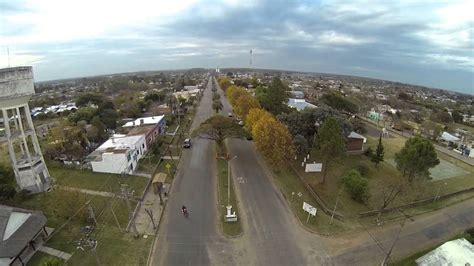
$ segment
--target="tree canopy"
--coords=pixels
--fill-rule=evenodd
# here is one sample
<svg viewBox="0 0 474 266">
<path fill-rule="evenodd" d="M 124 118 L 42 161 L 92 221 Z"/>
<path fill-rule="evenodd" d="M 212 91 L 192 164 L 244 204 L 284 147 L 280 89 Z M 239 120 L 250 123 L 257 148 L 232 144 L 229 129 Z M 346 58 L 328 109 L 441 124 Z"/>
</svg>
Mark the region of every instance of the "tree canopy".
<svg viewBox="0 0 474 266">
<path fill-rule="evenodd" d="M 263 115 L 252 128 L 252 135 L 257 148 L 267 160 L 267 161 L 276 166 L 283 164 L 290 158 L 294 157 L 294 150 L 291 136 L 287 127 L 272 116 Z"/>
<path fill-rule="evenodd" d="M 344 153 L 345 149 L 345 142 L 342 134 L 342 130 L 340 124 L 336 118 L 332 117 L 326 120 L 318 131 L 317 139 L 320 152 L 323 159 L 323 167 L 324 167 L 322 184 L 324 183 L 326 178 L 327 172 L 331 161 L 340 156 Z"/>
<path fill-rule="evenodd" d="M 243 137 L 245 134 L 244 130 L 231 118 L 220 115 L 215 115 L 205 121 L 193 132 L 193 136 L 197 136 L 210 139 L 215 140 L 218 145 L 222 146 L 225 139 L 233 137 Z"/>
<path fill-rule="evenodd" d="M 256 89 L 255 95 L 261 106 L 268 111 L 275 115 L 277 115 L 288 110 L 286 105 L 288 98 L 287 91 L 289 90 L 287 86 L 276 76 L 272 81 L 268 87 L 259 86 Z"/>
<path fill-rule="evenodd" d="M 331 92 L 332 93 L 327 93 L 323 95 L 321 99 L 324 103 L 333 108 L 337 110 L 351 112 L 349 113 L 354 113 L 358 112 L 358 106 L 354 103 L 341 95 Z"/>
<path fill-rule="evenodd" d="M 256 99 L 247 92 L 245 92 L 245 93 L 239 96 L 235 101 L 233 107 L 235 113 L 240 117 L 245 120 L 250 110 L 254 108 L 260 108 L 260 105 Z"/>
<path fill-rule="evenodd" d="M 399 152 L 395 154 L 395 160 L 397 167 L 402 173 L 404 177 L 408 178 L 408 181 L 411 182 L 417 177 L 425 178 L 429 177 L 429 169 L 439 164 L 440 162 L 438 158 L 434 147 L 432 143 L 428 140 L 421 137 L 417 136 L 411 138 L 407 140 L 403 148 Z"/>
<path fill-rule="evenodd" d="M 248 114 L 245 119 L 245 125 L 251 133 L 253 128 L 259 120 L 263 117 L 272 117 L 272 115 L 270 113 L 263 109 L 257 108 L 254 108 L 250 109 Z"/>
</svg>

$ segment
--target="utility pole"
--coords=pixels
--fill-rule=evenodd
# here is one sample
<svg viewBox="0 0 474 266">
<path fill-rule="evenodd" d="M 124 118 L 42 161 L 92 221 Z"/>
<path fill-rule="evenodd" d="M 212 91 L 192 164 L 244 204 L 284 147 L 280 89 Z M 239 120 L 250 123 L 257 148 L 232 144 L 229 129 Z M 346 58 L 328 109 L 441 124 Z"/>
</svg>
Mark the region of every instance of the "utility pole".
<svg viewBox="0 0 474 266">
<path fill-rule="evenodd" d="M 339 190 L 338 194 L 334 208 L 332 212 L 331 218 L 329 223 L 331 226 L 334 216 L 339 200 L 341 194 L 341 190 Z"/>
<path fill-rule="evenodd" d="M 230 205 L 230 190 L 231 184 L 230 180 L 231 172 L 230 162 L 238 157 L 236 156 L 235 155 L 232 159 L 228 160 L 228 182 L 227 186 L 228 186 L 227 204 Z"/>
<path fill-rule="evenodd" d="M 120 231 L 123 231 L 121 227 L 117 217 L 110 202 L 110 200 L 107 204 L 112 213 L 113 216 L 118 228 L 119 228 Z M 115 197 L 115 194 L 114 197 L 112 199 L 116 198 Z"/>
<path fill-rule="evenodd" d="M 134 236 L 134 237 L 138 237 L 138 234 L 134 219 L 133 218 L 133 213 L 130 202 L 130 196 L 134 195 L 133 194 L 133 190 L 131 193 L 129 190 L 128 185 L 124 184 L 123 183 L 121 188 L 122 196 L 125 198 L 127 205 L 129 211 L 130 227 Z"/>
<path fill-rule="evenodd" d="M 402 213 L 405 217 L 405 218 L 402 222 L 400 228 L 392 245 L 387 253 L 385 258 L 384 259 L 381 264 L 381 266 L 387 266 L 390 259 L 391 254 L 399 238 L 402 230 L 405 225 L 407 219 L 409 219 L 412 221 L 414 221 L 413 217 L 403 212 L 403 210 L 399 209 L 398 211 Z"/>
</svg>

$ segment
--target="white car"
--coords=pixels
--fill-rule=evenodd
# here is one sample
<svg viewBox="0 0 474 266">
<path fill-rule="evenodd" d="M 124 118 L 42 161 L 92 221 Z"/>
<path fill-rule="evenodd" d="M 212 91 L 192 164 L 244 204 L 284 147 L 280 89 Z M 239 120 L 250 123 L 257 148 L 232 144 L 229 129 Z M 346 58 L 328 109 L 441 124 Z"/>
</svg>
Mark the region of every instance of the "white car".
<svg viewBox="0 0 474 266">
<path fill-rule="evenodd" d="M 228 114 L 228 117 L 233 117 L 233 115 L 230 111 Z"/>
</svg>

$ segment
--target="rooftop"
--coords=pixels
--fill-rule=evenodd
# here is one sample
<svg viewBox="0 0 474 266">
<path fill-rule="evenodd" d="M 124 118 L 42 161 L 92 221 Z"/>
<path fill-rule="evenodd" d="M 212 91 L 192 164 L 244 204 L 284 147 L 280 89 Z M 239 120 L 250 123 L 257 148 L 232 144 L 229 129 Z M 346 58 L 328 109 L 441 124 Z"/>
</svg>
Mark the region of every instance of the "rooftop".
<svg viewBox="0 0 474 266">
<path fill-rule="evenodd" d="M 146 125 L 155 125 L 161 121 L 163 118 L 164 120 L 164 115 L 159 115 L 161 116 L 156 116 L 137 118 L 136 120 L 128 122 L 124 125 L 122 126 L 125 127 L 130 127 Z"/>
<path fill-rule="evenodd" d="M 303 110 L 306 108 L 316 108 L 318 107 L 310 103 L 306 102 L 306 100 L 304 99 L 289 98 L 288 101 L 287 105 L 290 107 L 295 108 L 299 111 Z"/>
</svg>

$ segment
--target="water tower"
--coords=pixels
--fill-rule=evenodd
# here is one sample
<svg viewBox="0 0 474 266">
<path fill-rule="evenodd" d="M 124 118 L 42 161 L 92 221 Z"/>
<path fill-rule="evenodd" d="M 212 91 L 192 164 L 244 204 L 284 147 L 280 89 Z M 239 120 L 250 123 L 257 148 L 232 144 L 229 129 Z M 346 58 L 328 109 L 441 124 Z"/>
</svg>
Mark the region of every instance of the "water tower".
<svg viewBox="0 0 474 266">
<path fill-rule="evenodd" d="M 50 176 L 44 161 L 30 113 L 28 102 L 35 92 L 34 87 L 32 67 L 13 67 L 11 68 L 0 69 L 0 143 L 4 144 L 7 143 L 9 154 L 16 179 L 17 184 L 20 189 L 25 189 L 34 193 L 42 192 L 48 190 L 50 186 Z"/>
</svg>

